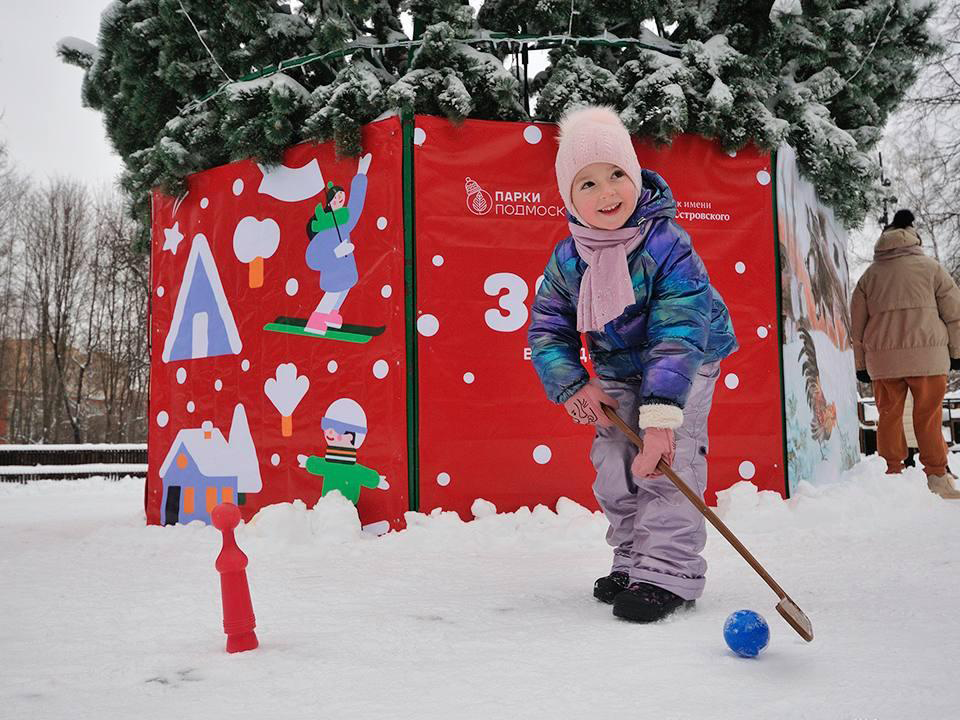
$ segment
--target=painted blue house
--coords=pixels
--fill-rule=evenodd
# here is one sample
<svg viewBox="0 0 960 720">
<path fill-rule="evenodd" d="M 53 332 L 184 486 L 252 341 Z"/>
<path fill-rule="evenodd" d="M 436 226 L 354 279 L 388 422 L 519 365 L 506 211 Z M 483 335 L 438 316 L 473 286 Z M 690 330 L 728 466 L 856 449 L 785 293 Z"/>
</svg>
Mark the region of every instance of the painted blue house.
<svg viewBox="0 0 960 720">
<path fill-rule="evenodd" d="M 239 404 L 235 407 L 230 433 L 230 441 L 209 421 L 203 422 L 201 428 L 181 429 L 174 440 L 160 469 L 163 491 L 161 502 L 162 524 L 186 523 L 196 519 L 210 524 L 210 513 L 217 504 L 224 502 L 239 504 L 239 493 L 257 493 L 262 487 L 259 465 L 243 406 Z"/>
<path fill-rule="evenodd" d="M 228 304 L 214 259 L 205 236 L 198 233 L 193 240 L 177 298 L 174 312 L 164 345 L 162 356 L 164 362 L 179 361 L 239 353 L 243 347 L 233 314 Z"/>
</svg>

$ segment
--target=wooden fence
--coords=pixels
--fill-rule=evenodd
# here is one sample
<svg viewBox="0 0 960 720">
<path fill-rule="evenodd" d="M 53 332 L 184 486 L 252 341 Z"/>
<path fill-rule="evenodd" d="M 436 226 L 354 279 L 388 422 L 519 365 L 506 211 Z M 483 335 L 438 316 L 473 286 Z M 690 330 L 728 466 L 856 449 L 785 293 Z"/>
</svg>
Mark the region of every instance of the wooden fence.
<svg viewBox="0 0 960 720">
<path fill-rule="evenodd" d="M 109 479 L 117 479 L 128 476 L 147 477 L 147 444 L 39 445 L 0 445 L 0 482 L 13 482 L 24 483 L 35 480 L 66 480 L 97 476 L 102 476 Z"/>
</svg>

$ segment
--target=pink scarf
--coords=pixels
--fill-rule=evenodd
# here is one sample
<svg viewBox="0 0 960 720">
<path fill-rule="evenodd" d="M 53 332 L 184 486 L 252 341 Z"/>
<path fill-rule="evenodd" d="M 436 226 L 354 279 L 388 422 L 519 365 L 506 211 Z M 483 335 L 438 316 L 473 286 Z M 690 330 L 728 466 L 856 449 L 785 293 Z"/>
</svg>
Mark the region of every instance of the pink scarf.
<svg viewBox="0 0 960 720">
<path fill-rule="evenodd" d="M 578 253 L 588 266 L 582 278 L 577 307 L 577 328 L 580 332 L 601 331 L 607 323 L 621 315 L 625 308 L 637 302 L 626 257 L 645 239 L 648 223 L 611 230 L 588 228 L 570 221 L 569 226 Z"/>
</svg>

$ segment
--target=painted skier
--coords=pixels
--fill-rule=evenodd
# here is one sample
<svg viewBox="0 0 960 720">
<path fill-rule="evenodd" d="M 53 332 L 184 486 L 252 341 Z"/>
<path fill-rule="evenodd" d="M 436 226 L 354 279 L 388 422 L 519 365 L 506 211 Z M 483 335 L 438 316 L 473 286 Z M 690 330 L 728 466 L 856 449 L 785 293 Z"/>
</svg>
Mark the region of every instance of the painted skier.
<svg viewBox="0 0 960 720">
<path fill-rule="evenodd" d="M 303 328 L 305 332 L 318 335 L 325 335 L 328 328 L 340 329 L 344 323 L 339 311 L 348 293 L 358 282 L 358 272 L 354 253 L 355 247 L 349 236 L 356 225 L 363 210 L 367 185 L 367 174 L 372 158 L 372 154 L 368 153 L 359 159 L 357 172 L 351 183 L 348 203 L 343 189 L 330 182 L 326 190 L 326 201 L 316 206 L 315 215 L 308 223 L 307 232 L 310 239 L 305 255 L 308 268 L 320 272 L 319 285 L 324 294 Z"/>
<path fill-rule="evenodd" d="M 366 416 L 361 406 L 354 400 L 340 397 L 329 406 L 321 421 L 327 448 L 324 457 L 298 455 L 298 464 L 312 474 L 322 476 L 323 480 L 321 497 L 336 489 L 355 505 L 358 501 L 362 487 L 377 488 L 382 481 L 378 472 L 357 462 L 357 453 L 367 434 Z"/>
</svg>

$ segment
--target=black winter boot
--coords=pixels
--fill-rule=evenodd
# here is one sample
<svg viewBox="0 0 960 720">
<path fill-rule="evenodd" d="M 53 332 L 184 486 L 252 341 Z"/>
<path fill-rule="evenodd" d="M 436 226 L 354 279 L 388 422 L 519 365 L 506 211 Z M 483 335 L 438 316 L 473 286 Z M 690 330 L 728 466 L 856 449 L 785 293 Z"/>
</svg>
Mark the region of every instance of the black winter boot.
<svg viewBox="0 0 960 720">
<path fill-rule="evenodd" d="M 679 609 L 693 607 L 695 601 L 691 600 L 687 601 L 667 590 L 645 582 L 634 582 L 625 590 L 617 594 L 613 602 L 613 615 L 633 622 L 647 623 L 659 621 Z"/>
<path fill-rule="evenodd" d="M 602 602 L 609 604 L 613 603 L 616 596 L 627 588 L 629 584 L 629 577 L 627 573 L 619 571 L 615 571 L 608 575 L 600 578 L 595 581 L 593 594 L 596 599 Z"/>
</svg>

